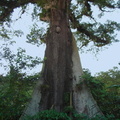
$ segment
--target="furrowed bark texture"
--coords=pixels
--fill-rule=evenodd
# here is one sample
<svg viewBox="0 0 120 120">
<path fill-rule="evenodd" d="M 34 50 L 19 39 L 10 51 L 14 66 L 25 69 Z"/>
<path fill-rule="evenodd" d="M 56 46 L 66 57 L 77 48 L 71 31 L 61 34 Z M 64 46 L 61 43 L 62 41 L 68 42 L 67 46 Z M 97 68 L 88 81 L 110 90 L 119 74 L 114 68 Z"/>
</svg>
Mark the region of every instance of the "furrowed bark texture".
<svg viewBox="0 0 120 120">
<path fill-rule="evenodd" d="M 46 47 L 44 68 L 42 72 L 41 80 L 38 82 L 33 94 L 32 99 L 28 105 L 22 116 L 19 120 L 24 120 L 25 115 L 35 115 L 37 112 L 42 111 L 48 109 L 54 109 L 58 111 L 63 111 L 64 107 L 69 106 L 73 106 L 74 109 L 79 113 L 84 113 L 90 117 L 91 117 L 95 115 L 102 115 L 102 114 L 87 87 L 84 83 L 84 80 L 80 86 L 81 87 L 77 87 L 77 83 L 79 85 L 80 77 L 82 74 L 82 69 L 79 56 L 78 51 L 74 37 L 73 37 L 69 26 L 68 17 L 65 10 L 65 6 L 66 0 L 60 1 L 62 0 L 59 0 L 57 9 L 52 9 L 51 12 L 50 25 L 50 29 L 46 39 Z M 66 101 L 64 97 L 68 94 L 71 100 L 67 101 L 67 104 Z"/>
<path fill-rule="evenodd" d="M 40 111 L 43 110 L 53 108 L 59 111 L 62 111 L 64 106 L 64 102 L 63 97 L 65 92 L 66 93 L 72 91 L 72 34 L 69 27 L 67 20 L 67 17 L 64 11 L 65 10 L 58 11 L 60 10 L 56 11 L 53 10 L 52 15 L 53 13 L 51 20 L 51 25 L 47 39 L 47 46 L 45 56 L 46 56 L 45 67 L 43 74 L 43 80 L 44 80 L 42 88 L 42 97 L 40 105 Z"/>
</svg>

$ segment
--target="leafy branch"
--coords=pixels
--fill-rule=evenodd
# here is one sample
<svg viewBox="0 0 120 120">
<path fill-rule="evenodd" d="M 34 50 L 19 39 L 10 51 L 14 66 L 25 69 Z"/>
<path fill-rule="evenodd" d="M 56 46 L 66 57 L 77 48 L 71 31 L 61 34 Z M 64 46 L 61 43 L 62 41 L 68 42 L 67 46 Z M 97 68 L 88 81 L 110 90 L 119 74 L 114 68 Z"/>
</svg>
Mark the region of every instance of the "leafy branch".
<svg viewBox="0 0 120 120">
<path fill-rule="evenodd" d="M 80 25 L 79 21 L 72 12 L 69 14 L 69 18 L 72 24 L 72 27 L 75 29 L 77 29 L 78 34 L 83 34 L 87 37 L 88 41 L 92 41 L 96 44 L 95 45 L 99 47 L 100 45 L 100 47 L 111 43 L 111 41 L 115 41 L 115 42 L 119 40 L 115 39 L 115 30 L 118 30 L 119 32 L 120 28 L 120 24 L 119 24 L 116 22 L 111 21 L 107 21 L 107 23 L 106 24 L 94 23 L 93 24 L 89 23 L 81 23 Z"/>
<path fill-rule="evenodd" d="M 0 22 L 9 21 L 11 20 L 9 18 L 10 16 L 14 10 L 15 9 L 19 7 L 23 7 L 23 6 L 28 4 L 29 3 L 34 3 L 32 4 L 36 3 L 36 0 L 23 0 L 25 1 L 21 0 L 13 0 L 15 1 L 11 0 L 7 1 L 6 0 L 2 0 L 1 2 L 0 0 L 0 12 L 1 10 L 0 15 Z"/>
</svg>

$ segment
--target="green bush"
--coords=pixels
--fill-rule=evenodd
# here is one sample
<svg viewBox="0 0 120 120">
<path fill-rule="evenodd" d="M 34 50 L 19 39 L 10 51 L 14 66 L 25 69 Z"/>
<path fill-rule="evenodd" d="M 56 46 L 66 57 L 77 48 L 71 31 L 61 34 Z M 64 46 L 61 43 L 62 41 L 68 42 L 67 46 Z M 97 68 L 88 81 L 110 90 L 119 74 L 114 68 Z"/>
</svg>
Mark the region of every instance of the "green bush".
<svg viewBox="0 0 120 120">
<path fill-rule="evenodd" d="M 30 117 L 31 116 L 27 116 L 24 120 L 71 120 L 69 116 L 65 113 L 61 112 L 60 113 L 54 110 L 46 110 L 41 112 L 40 111 L 37 115 Z"/>
<path fill-rule="evenodd" d="M 89 118 L 85 115 L 76 113 L 74 110 L 70 112 L 72 112 L 72 114 L 70 115 L 66 114 L 68 113 L 62 112 L 58 112 L 54 110 L 46 110 L 41 112 L 40 112 L 37 114 L 33 116 L 28 116 L 23 120 L 120 120 L 120 119 L 117 119 L 113 116 L 115 115 L 107 115 L 106 117 L 102 116 L 96 116 L 92 118 Z"/>
<path fill-rule="evenodd" d="M 31 98 L 31 94 L 33 90 L 33 88 L 35 84 L 36 79 L 38 79 L 38 75 L 30 76 L 26 76 L 26 77 L 22 74 L 18 73 L 14 70 L 12 70 L 11 74 L 9 74 L 5 76 L 1 76 L 1 80 L 0 83 L 3 83 L 0 86 L 0 101 L 1 99 L 0 104 L 0 120 L 18 120 L 18 119 L 22 113 L 24 109 L 26 104 L 29 100 Z"/>
<path fill-rule="evenodd" d="M 6 76 L 0 75 L 0 120 L 18 120 L 24 109 L 26 104 L 29 100 L 31 98 L 31 94 L 33 90 L 33 88 L 37 80 L 39 79 L 40 75 L 41 74 L 31 75 L 33 76 L 28 76 L 24 73 L 22 73 L 22 70 L 24 70 L 27 68 L 32 68 L 36 66 L 36 65 L 40 63 L 40 60 L 35 58 L 35 60 L 33 57 L 26 55 L 24 50 L 20 48 L 17 54 L 13 54 L 10 50 L 9 48 L 5 47 L 4 50 L 3 59 L 7 60 L 8 62 L 8 66 L 6 66 L 9 70 Z"/>
</svg>

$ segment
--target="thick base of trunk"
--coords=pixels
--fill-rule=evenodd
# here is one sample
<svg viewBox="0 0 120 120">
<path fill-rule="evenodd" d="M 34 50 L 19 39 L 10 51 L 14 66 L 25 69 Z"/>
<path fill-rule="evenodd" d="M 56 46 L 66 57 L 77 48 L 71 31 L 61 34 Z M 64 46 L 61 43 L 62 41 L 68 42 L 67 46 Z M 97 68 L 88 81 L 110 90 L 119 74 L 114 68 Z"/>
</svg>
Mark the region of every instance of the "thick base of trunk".
<svg viewBox="0 0 120 120">
<path fill-rule="evenodd" d="M 71 66 L 72 70 L 72 75 L 73 77 L 71 90 L 68 85 L 67 87 L 68 87 L 70 91 L 63 91 L 64 90 L 59 88 L 63 86 L 59 86 L 64 83 L 62 83 L 57 82 L 55 85 L 56 85 L 56 96 L 58 96 L 58 101 L 55 98 L 56 102 L 54 105 L 55 101 L 52 103 L 50 102 L 54 100 L 53 99 L 54 94 L 52 91 L 50 97 L 48 98 L 49 95 L 47 94 L 50 94 L 50 91 L 45 91 L 49 93 L 45 93 L 48 95 L 43 95 L 43 99 L 42 96 L 41 86 L 43 90 L 47 89 L 50 90 L 48 86 L 44 83 L 42 79 L 39 81 L 38 82 L 35 89 L 33 94 L 32 99 L 25 110 L 23 115 L 20 120 L 24 120 L 23 119 L 26 115 L 30 115 L 30 116 L 34 115 L 42 110 L 48 109 L 54 109 L 59 110 L 57 111 L 62 111 L 62 109 L 60 110 L 60 104 L 61 103 L 64 103 L 63 99 L 60 95 L 68 92 L 72 93 L 72 105 L 75 110 L 79 113 L 83 113 L 89 116 L 90 117 L 92 117 L 96 115 L 103 115 L 96 103 L 89 90 L 85 84 L 84 85 L 84 81 L 79 88 L 77 86 L 80 82 L 80 77 L 82 74 L 82 69 L 79 56 L 78 51 L 76 44 L 76 42 L 73 37 L 72 48 L 72 60 L 73 66 Z M 45 105 L 44 109 L 40 107 L 43 106 Z M 71 103 L 67 103 L 70 105 L 71 105 Z M 61 108 L 65 107 L 65 105 L 63 104 L 64 106 Z M 50 83 L 53 84 L 53 81 Z M 61 91 L 62 93 L 58 92 Z M 45 70 L 46 69 L 42 70 L 45 71 Z M 61 102 L 59 103 L 57 103 L 57 102 Z M 70 83 L 65 83 L 68 84 Z M 57 106 L 56 108 L 55 105 Z"/>
</svg>

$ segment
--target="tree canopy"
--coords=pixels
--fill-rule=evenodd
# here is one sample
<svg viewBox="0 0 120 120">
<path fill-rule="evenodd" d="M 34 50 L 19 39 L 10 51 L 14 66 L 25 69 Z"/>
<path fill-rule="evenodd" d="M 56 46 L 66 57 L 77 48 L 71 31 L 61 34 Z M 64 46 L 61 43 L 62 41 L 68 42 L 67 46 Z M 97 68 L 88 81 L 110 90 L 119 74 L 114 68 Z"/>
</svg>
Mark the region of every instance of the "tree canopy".
<svg viewBox="0 0 120 120">
<path fill-rule="evenodd" d="M 80 46 L 87 46 L 91 41 L 93 42 L 95 46 L 100 47 L 105 45 L 110 44 L 113 42 L 117 42 L 116 35 L 115 31 L 118 30 L 119 32 L 120 28 L 120 24 L 114 21 L 107 20 L 105 23 L 102 23 L 98 22 L 98 19 L 100 19 L 103 15 L 104 17 L 104 13 L 109 12 L 109 13 L 114 11 L 115 10 L 120 8 L 120 2 L 116 0 L 100 0 L 102 1 L 96 0 L 69 0 L 67 7 L 66 15 L 67 13 L 70 22 L 70 26 L 71 28 L 76 30 L 75 35 L 76 33 L 77 39 L 77 40 L 81 42 L 82 45 Z M 0 2 L 0 22 L 1 26 L 0 34 L 3 38 L 4 37 L 10 38 L 6 35 L 6 31 L 8 34 L 8 31 L 2 26 L 9 25 L 12 21 L 12 15 L 15 9 L 17 8 L 21 8 L 21 15 L 24 14 L 27 9 L 27 7 L 29 3 L 34 4 L 34 8 L 33 12 L 34 16 L 38 17 L 45 22 L 49 22 L 50 10 L 54 9 L 55 8 L 58 1 L 59 0 L 24 0 L 26 1 L 20 0 L 3 0 L 1 1 Z M 98 16 L 97 20 L 96 17 L 94 15 L 95 10 L 96 11 L 98 11 Z M 85 23 L 84 19 L 86 16 L 87 21 Z M 19 35 L 20 32 L 17 31 Z"/>
</svg>

